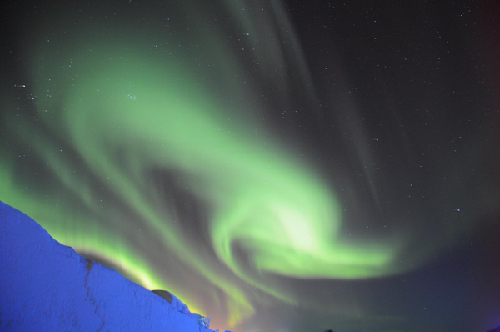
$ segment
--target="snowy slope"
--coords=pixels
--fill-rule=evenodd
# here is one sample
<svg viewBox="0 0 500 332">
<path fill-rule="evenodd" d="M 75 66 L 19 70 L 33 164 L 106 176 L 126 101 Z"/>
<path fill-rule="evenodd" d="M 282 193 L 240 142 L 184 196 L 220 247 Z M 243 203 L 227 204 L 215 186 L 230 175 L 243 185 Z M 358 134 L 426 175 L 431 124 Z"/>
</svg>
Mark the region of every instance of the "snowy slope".
<svg viewBox="0 0 500 332">
<path fill-rule="evenodd" d="M 194 332 L 214 331 L 203 326 L 203 321 L 197 314 L 191 314 L 185 305 L 174 296 L 164 298 L 126 279 L 115 271 L 81 256 L 72 249 L 57 242 L 38 224 L 29 217 L 7 205 L 0 202 L 0 331 L 149 331 Z"/>
</svg>

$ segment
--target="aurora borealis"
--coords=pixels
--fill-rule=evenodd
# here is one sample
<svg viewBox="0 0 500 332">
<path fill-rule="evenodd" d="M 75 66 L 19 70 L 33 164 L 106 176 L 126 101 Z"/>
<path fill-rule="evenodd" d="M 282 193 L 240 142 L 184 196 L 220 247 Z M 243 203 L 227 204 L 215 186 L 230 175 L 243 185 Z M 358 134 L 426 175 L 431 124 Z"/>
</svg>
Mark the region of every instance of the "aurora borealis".
<svg viewBox="0 0 500 332">
<path fill-rule="evenodd" d="M 243 331 L 372 331 L 477 330 L 500 325 L 500 297 L 493 292 L 500 289 L 500 282 L 491 276 L 498 273 L 499 200 L 498 150 L 499 98 L 495 99 L 498 48 L 490 38 L 499 27 L 489 25 L 488 8 L 469 3 L 432 5 L 421 1 L 404 8 L 325 2 L 316 8 L 300 1 L 130 1 L 80 3 L 54 2 L 43 4 L 28 1 L 6 6 L 2 74 L 0 138 L 0 200 L 28 214 L 60 242 L 104 262 L 148 289 L 168 289 L 195 311 L 210 317 L 215 328 Z"/>
</svg>

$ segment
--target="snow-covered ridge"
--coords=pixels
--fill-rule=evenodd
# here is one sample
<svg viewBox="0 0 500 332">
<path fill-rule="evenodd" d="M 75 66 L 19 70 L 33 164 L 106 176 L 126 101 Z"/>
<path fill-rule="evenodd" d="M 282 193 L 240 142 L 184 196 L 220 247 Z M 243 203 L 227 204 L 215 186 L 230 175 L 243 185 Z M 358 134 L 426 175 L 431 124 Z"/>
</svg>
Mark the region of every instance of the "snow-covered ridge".
<svg viewBox="0 0 500 332">
<path fill-rule="evenodd" d="M 18 210 L 0 202 L 0 331 L 158 331 L 181 332 L 209 332 L 209 319 L 197 314 L 191 313 L 185 304 L 174 295 L 166 291 L 158 291 L 152 292 L 126 279 L 117 272 L 78 254 L 71 248 L 58 243 L 36 222 Z"/>
</svg>

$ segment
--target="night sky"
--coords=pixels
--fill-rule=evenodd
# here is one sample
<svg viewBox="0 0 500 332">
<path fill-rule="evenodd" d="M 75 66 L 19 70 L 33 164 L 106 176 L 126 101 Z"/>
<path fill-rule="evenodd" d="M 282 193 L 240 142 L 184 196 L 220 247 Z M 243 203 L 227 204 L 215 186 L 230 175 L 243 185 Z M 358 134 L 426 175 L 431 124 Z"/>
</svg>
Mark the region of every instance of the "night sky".
<svg viewBox="0 0 500 332">
<path fill-rule="evenodd" d="M 120 271 L 123 275 L 149 289 L 168 289 L 196 312 L 211 317 L 212 327 L 237 331 L 317 331 L 356 332 L 485 331 L 500 325 L 500 44 L 499 3 L 495 1 L 295 1 L 229 0 L 20 1 L 1 5 L 0 88 L 0 199 L 36 219 L 57 241 Z"/>
</svg>

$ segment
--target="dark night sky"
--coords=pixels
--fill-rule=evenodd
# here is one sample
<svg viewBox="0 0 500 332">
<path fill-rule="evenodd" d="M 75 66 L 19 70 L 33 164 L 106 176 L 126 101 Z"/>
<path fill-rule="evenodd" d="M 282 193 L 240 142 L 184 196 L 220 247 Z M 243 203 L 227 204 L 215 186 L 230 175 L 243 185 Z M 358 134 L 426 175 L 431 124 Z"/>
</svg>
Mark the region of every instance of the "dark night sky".
<svg viewBox="0 0 500 332">
<path fill-rule="evenodd" d="M 19 1 L 2 5 L 0 156 L 0 199 L 36 219 L 56 240 L 114 268 L 143 287 L 169 289 L 195 311 L 211 317 L 215 328 L 239 331 L 322 331 L 331 328 L 338 332 L 485 331 L 500 325 L 500 169 L 499 24 L 500 5 L 493 1 L 420 1 L 395 3 L 387 1 L 211 1 L 116 1 L 58 2 Z"/>
</svg>

